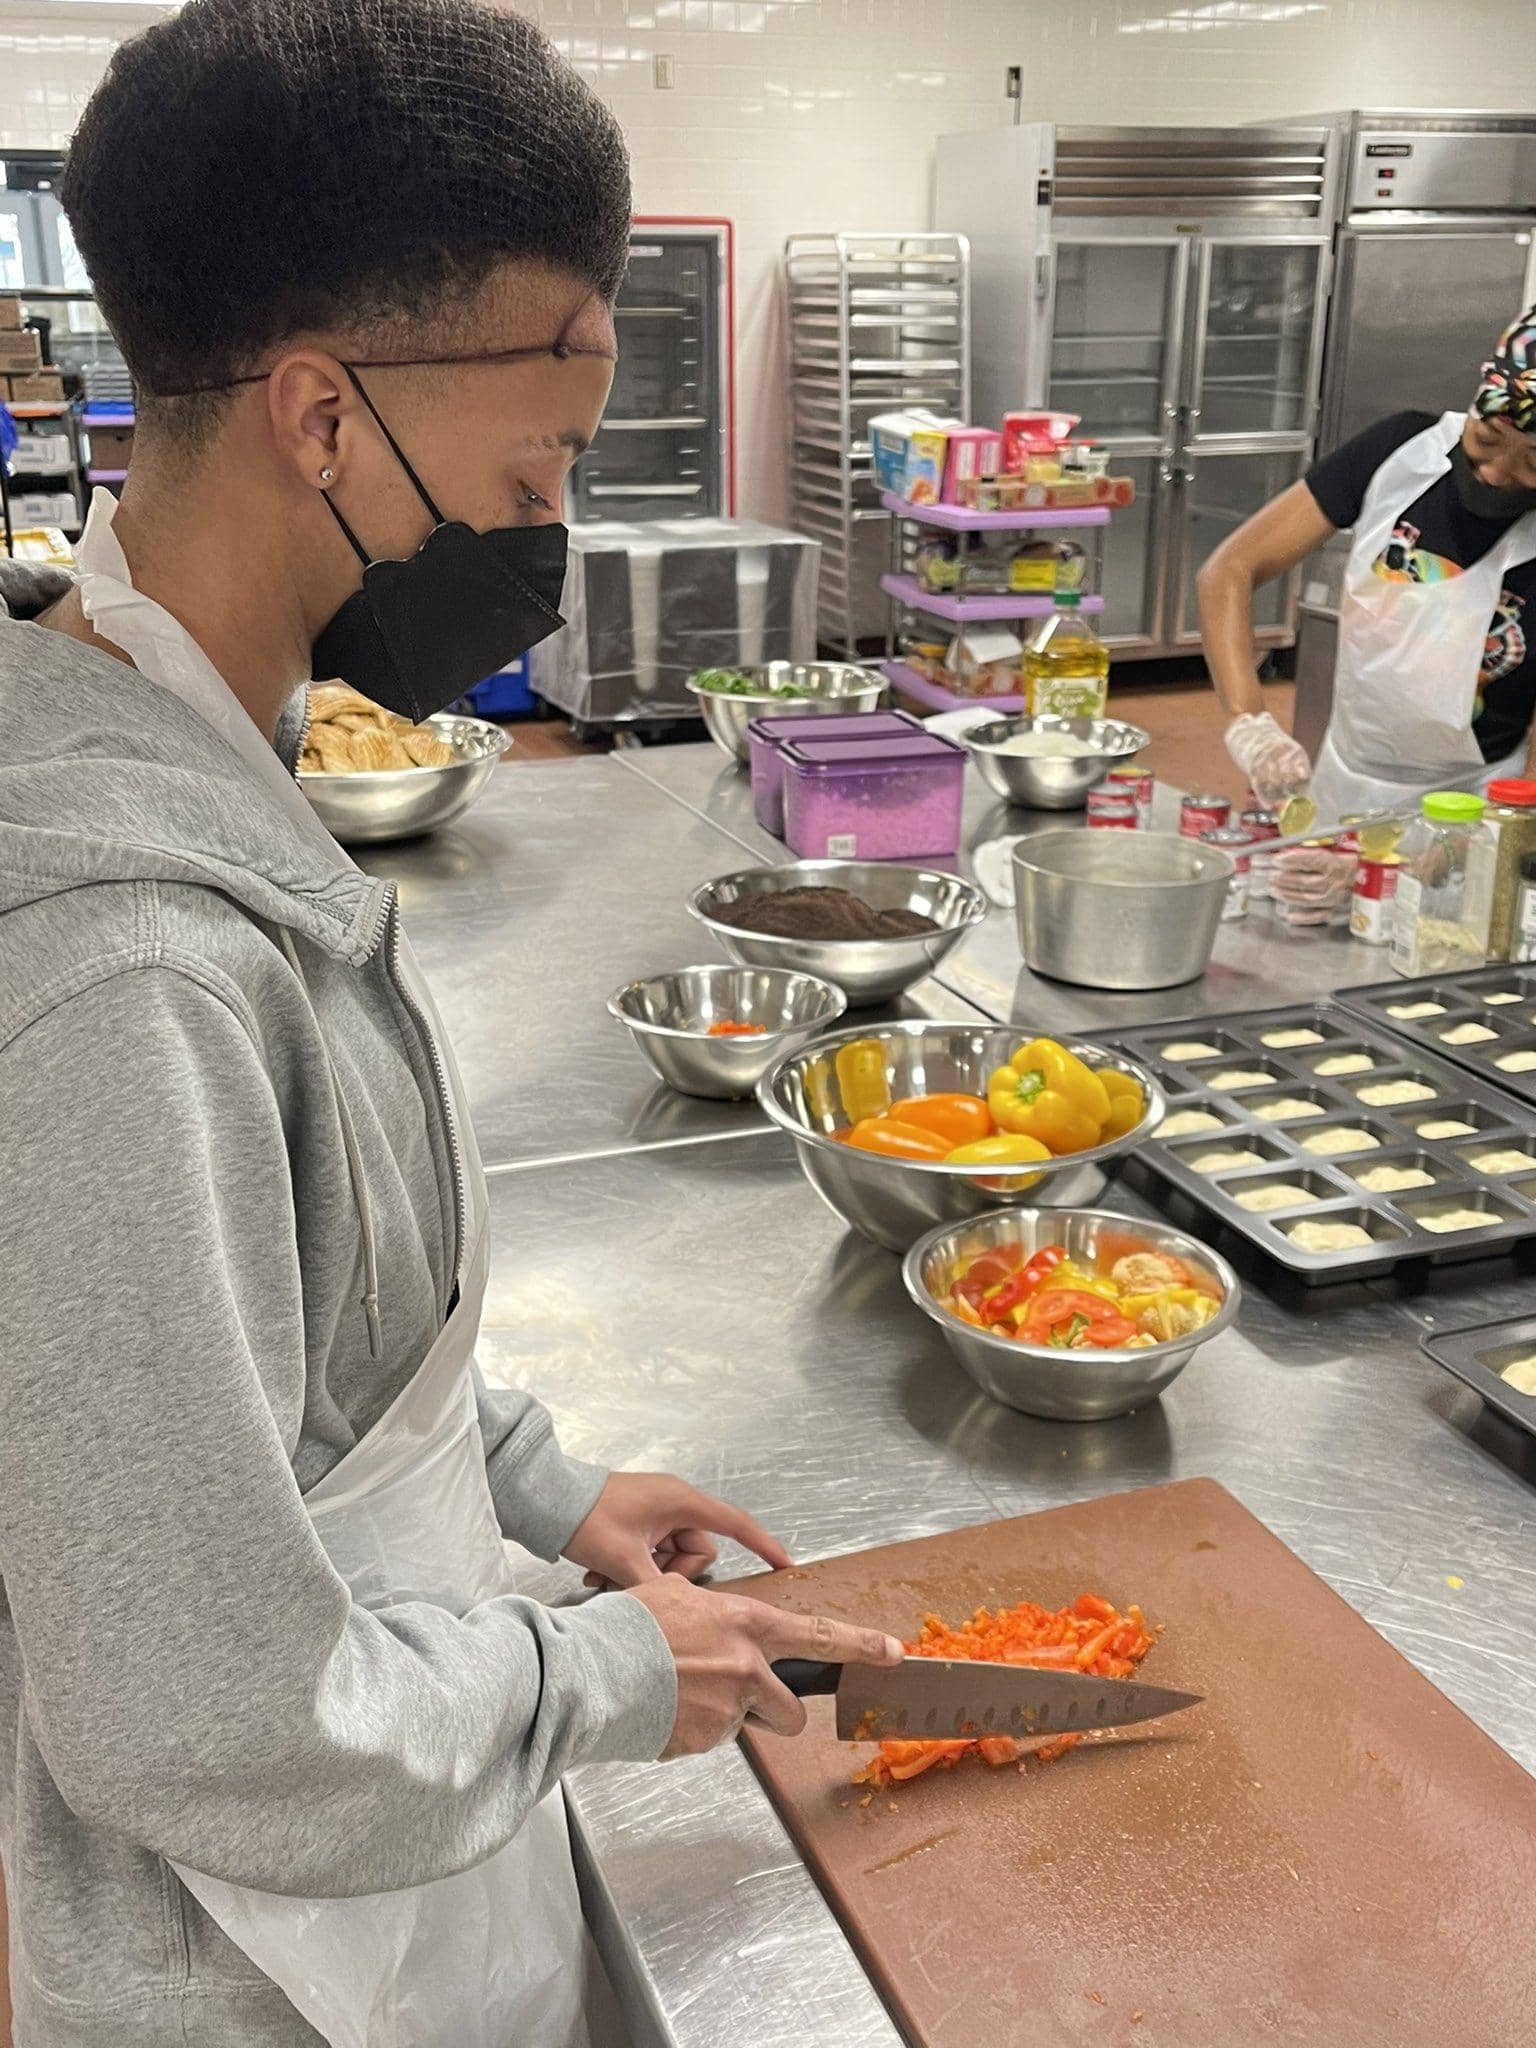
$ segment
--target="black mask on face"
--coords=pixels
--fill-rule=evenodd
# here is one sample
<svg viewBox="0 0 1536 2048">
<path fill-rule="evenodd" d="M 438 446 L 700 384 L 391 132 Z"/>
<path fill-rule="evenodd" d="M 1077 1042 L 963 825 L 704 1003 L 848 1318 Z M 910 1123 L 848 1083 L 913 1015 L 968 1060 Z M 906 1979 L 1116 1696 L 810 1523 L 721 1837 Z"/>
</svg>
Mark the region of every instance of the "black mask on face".
<svg viewBox="0 0 1536 2048">
<path fill-rule="evenodd" d="M 435 524 L 417 551 L 405 560 L 372 559 L 330 498 L 325 501 L 363 565 L 362 588 L 347 598 L 313 645 L 312 676 L 323 681 L 338 677 L 381 706 L 416 722 L 430 716 L 565 624 L 558 608 L 566 571 L 567 528 L 557 523 L 478 532 L 461 522 L 445 520 L 351 369 L 351 379 Z"/>
<path fill-rule="evenodd" d="M 1489 485 L 1477 476 L 1464 446 L 1459 439 L 1450 454 L 1451 477 L 1458 500 L 1467 512 L 1480 518 L 1512 520 L 1536 509 L 1536 488 L 1509 488 Z"/>
</svg>

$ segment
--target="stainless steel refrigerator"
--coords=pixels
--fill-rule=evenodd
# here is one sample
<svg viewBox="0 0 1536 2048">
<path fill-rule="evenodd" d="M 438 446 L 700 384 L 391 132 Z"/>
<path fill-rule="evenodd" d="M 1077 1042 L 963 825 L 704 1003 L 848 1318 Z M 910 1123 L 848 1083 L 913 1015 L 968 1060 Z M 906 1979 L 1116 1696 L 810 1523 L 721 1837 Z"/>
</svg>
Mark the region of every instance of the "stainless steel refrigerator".
<svg viewBox="0 0 1536 2048">
<path fill-rule="evenodd" d="M 1095 128 L 1026 124 L 939 139 L 934 224 L 967 235 L 971 244 L 973 414 L 985 423 L 1014 408 L 1050 404 L 1082 416 L 1080 433 L 1112 448 L 1112 470 L 1135 478 L 1136 504 L 1113 518 L 1106 541 L 1103 634 L 1118 656 L 1165 656 L 1199 647 L 1194 576 L 1221 539 L 1304 471 L 1314 444 L 1335 201 L 1339 132 L 1327 126 L 1219 129 Z M 1297 580 L 1292 576 L 1258 593 L 1256 617 L 1260 644 L 1288 644 L 1294 631 Z"/>
<path fill-rule="evenodd" d="M 1307 118 L 1337 125 L 1344 146 L 1333 290 L 1325 347 L 1319 447 L 1328 451 L 1384 414 L 1403 409 L 1464 410 L 1488 350 L 1499 329 L 1536 297 L 1532 228 L 1536 220 L 1536 116 L 1359 111 Z"/>
<path fill-rule="evenodd" d="M 573 521 L 641 521 L 728 516 L 734 512 L 733 325 L 732 230 L 724 220 L 637 217 L 627 273 L 615 307 L 620 355 L 608 408 L 594 442 L 575 469 L 570 496 Z"/>
</svg>

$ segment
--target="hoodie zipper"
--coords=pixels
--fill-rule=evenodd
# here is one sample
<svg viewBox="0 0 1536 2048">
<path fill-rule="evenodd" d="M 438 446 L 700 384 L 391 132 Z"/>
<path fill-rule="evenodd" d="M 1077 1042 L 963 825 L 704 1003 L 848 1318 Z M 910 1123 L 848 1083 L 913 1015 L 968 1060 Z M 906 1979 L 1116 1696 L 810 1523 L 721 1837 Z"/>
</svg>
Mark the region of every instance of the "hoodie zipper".
<svg viewBox="0 0 1536 2048">
<path fill-rule="evenodd" d="M 397 885 L 392 882 L 387 886 L 382 908 L 388 943 L 387 968 L 395 991 L 413 1022 L 428 1054 L 450 1156 L 454 1205 L 454 1274 L 456 1287 L 462 1285 L 467 1195 L 462 1156 L 452 1097 L 444 1064 L 431 1024 L 403 982 L 400 962 L 401 928 L 399 919 Z"/>
</svg>

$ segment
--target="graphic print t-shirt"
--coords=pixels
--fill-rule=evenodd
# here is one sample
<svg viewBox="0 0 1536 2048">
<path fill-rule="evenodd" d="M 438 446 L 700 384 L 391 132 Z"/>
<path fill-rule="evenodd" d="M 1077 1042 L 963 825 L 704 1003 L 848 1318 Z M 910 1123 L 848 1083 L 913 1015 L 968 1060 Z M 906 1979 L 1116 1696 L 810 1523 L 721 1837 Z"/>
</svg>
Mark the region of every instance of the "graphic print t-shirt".
<svg viewBox="0 0 1536 2048">
<path fill-rule="evenodd" d="M 1528 733 L 1536 705 L 1536 563 L 1535 559 L 1509 569 L 1489 626 L 1474 708 L 1473 733 L 1485 761 L 1498 761 L 1517 750 Z M 1372 565 L 1378 577 L 1430 585 L 1451 581 L 1476 563 L 1503 537 L 1512 521 L 1473 516 L 1461 505 L 1448 470 L 1399 513 L 1392 535 Z M 1338 528 L 1354 526 L 1376 471 L 1404 443 L 1434 424 L 1439 415 L 1407 410 L 1381 419 L 1316 463 L 1306 474 L 1306 483 L 1324 515 Z"/>
</svg>

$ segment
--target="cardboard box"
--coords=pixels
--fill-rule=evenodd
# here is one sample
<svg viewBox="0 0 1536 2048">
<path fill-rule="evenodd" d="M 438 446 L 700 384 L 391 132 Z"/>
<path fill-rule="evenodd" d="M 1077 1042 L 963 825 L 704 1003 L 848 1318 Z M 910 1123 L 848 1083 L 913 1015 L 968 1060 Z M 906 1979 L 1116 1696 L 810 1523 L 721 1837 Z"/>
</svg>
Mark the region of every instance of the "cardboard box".
<svg viewBox="0 0 1536 2048">
<path fill-rule="evenodd" d="M 23 326 L 21 301 L 14 297 L 0 295 L 0 331 L 13 331 L 19 329 Z"/>
<path fill-rule="evenodd" d="M 62 372 L 57 368 L 45 367 L 22 374 L 10 374 L 4 378 L 8 400 L 13 404 L 59 404 L 63 402 L 64 394 Z"/>
<path fill-rule="evenodd" d="M 868 426 L 873 468 L 878 486 L 916 504 L 933 504 L 939 500 L 944 474 L 949 433 L 964 422 L 944 419 L 921 408 L 872 416 Z"/>
<path fill-rule="evenodd" d="M 91 467 L 105 469 L 122 469 L 128 466 L 133 446 L 134 430 L 132 426 L 88 427 L 89 460 Z"/>
<path fill-rule="evenodd" d="M 26 374 L 42 367 L 41 336 L 33 329 L 0 331 L 0 372 L 7 374 Z"/>
</svg>

